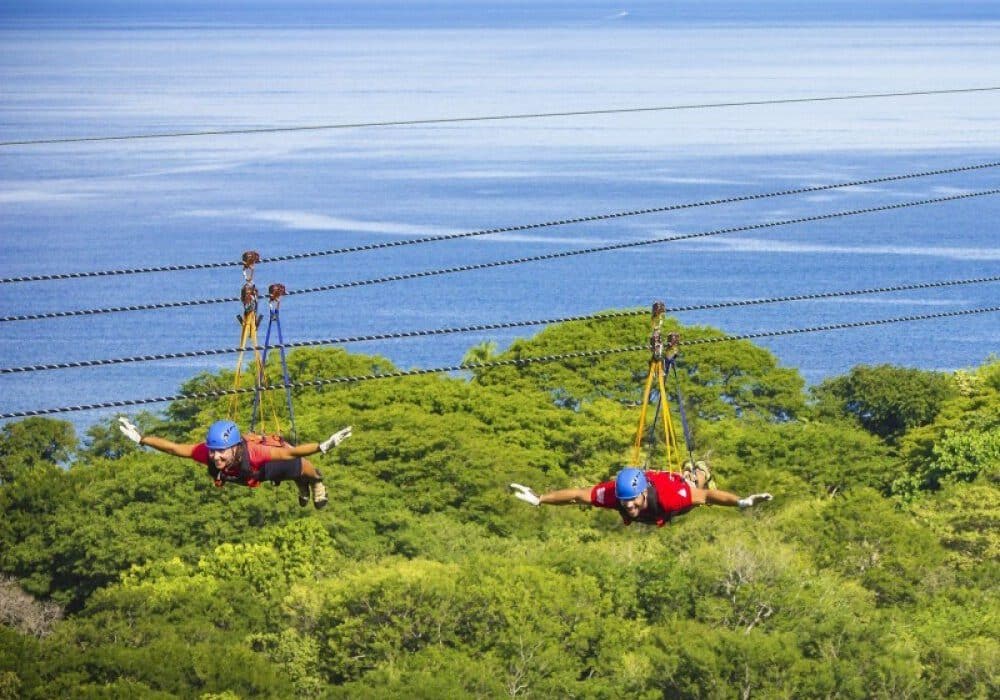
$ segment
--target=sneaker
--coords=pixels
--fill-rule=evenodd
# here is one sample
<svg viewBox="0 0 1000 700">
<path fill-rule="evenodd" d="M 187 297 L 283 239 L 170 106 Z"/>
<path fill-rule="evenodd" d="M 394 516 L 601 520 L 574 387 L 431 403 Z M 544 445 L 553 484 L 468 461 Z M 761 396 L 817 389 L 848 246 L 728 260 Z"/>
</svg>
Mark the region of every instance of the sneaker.
<svg viewBox="0 0 1000 700">
<path fill-rule="evenodd" d="M 690 461 L 685 462 L 685 469 L 683 473 L 684 478 L 695 488 L 706 489 L 715 489 L 717 486 L 709 466 L 707 462 L 699 460 L 692 465 Z"/>
<path fill-rule="evenodd" d="M 322 482 L 314 482 L 312 486 L 313 492 L 313 502 L 316 509 L 322 509 L 327 505 L 328 501 L 327 490 L 325 486 Z"/>
<path fill-rule="evenodd" d="M 295 482 L 298 490 L 298 503 L 301 508 L 307 506 L 311 498 L 309 484 L 304 482 Z"/>
<path fill-rule="evenodd" d="M 695 467 L 695 472 L 702 472 L 703 476 L 702 489 L 716 489 L 717 485 L 709 465 L 707 461 L 697 461 Z"/>
</svg>

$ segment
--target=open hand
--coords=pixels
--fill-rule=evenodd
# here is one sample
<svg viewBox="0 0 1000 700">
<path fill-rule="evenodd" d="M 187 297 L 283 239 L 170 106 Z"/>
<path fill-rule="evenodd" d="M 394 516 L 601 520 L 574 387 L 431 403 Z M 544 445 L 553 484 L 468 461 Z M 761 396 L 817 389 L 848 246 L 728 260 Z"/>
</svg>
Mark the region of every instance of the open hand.
<svg viewBox="0 0 1000 700">
<path fill-rule="evenodd" d="M 337 447 L 342 442 L 351 436 L 352 432 L 352 426 L 348 426 L 335 433 L 319 445 L 321 452 L 325 454 L 331 447 Z"/>
<path fill-rule="evenodd" d="M 512 483 L 510 487 L 515 497 L 534 506 L 539 506 L 540 500 L 537 494 L 529 487 L 520 484 Z"/>
<path fill-rule="evenodd" d="M 119 429 L 126 437 L 137 445 L 141 443 L 142 436 L 137 427 L 122 415 L 119 419 Z"/>
</svg>

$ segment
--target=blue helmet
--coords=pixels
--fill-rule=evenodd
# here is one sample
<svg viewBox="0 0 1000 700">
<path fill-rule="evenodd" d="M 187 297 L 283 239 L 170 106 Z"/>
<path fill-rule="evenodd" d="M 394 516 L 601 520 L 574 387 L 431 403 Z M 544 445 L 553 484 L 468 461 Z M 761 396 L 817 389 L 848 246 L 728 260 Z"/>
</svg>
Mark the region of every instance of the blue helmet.
<svg viewBox="0 0 1000 700">
<path fill-rule="evenodd" d="M 631 500 L 641 495 L 648 488 L 648 481 L 646 475 L 642 470 L 631 467 L 627 467 L 620 470 L 617 476 L 615 483 L 616 495 L 619 500 Z"/>
<path fill-rule="evenodd" d="M 205 442 L 208 450 L 224 450 L 234 446 L 240 443 L 242 438 L 238 427 L 234 422 L 227 420 L 222 420 L 214 423 L 208 429 Z"/>
</svg>

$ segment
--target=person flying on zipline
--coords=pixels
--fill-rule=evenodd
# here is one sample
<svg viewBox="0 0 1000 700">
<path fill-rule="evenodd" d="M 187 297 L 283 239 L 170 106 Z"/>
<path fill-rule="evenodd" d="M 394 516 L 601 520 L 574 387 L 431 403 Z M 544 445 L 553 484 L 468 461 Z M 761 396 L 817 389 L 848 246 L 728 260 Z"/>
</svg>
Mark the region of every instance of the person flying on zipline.
<svg viewBox="0 0 1000 700">
<path fill-rule="evenodd" d="M 327 490 L 322 481 L 322 475 L 306 457 L 318 452 L 325 453 L 351 436 L 352 428 L 347 426 L 320 443 L 307 443 L 295 446 L 287 444 L 267 444 L 268 438 L 252 435 L 243 436 L 234 422 L 227 420 L 216 421 L 209 428 L 204 442 L 195 444 L 180 444 L 155 436 L 143 436 L 134 424 L 124 417 L 119 417 L 119 428 L 126 437 L 138 445 L 144 445 L 173 456 L 192 459 L 207 466 L 209 474 L 219 487 L 231 482 L 255 488 L 264 480 L 279 484 L 285 480 L 295 481 L 298 491 L 298 502 L 303 508 L 312 499 L 315 508 L 320 509 L 328 504 Z"/>
<path fill-rule="evenodd" d="M 675 516 L 684 514 L 700 505 L 719 505 L 745 509 L 773 498 L 768 492 L 742 497 L 726 491 L 702 488 L 709 477 L 706 472 L 697 486 L 678 473 L 626 467 L 620 470 L 614 480 L 600 483 L 588 488 L 570 488 L 557 490 L 538 495 L 529 487 L 514 483 L 509 485 L 515 497 L 534 506 L 578 504 L 617 509 L 626 525 L 636 522 L 664 526 Z"/>
</svg>

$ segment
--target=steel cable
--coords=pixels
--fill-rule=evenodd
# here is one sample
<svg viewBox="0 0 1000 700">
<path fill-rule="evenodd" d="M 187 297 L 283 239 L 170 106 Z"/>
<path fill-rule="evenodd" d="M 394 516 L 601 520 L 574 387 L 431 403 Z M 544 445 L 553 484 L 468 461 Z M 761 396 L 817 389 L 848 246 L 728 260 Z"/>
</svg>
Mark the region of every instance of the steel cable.
<svg viewBox="0 0 1000 700">
<path fill-rule="evenodd" d="M 343 254 L 372 251 L 404 246 L 523 231 L 632 217 L 695 208 L 753 201 L 784 196 L 791 196 L 845 188 L 863 186 L 1000 167 L 1000 161 L 986 163 L 872 178 L 832 184 L 813 186 L 684 203 L 563 219 L 435 236 L 429 236 L 300 253 L 261 258 L 260 263 L 283 262 Z M 173 272 L 223 268 L 243 266 L 240 260 L 147 267 L 33 275 L 0 278 L 0 284 L 46 281 L 164 272 Z"/>
<path fill-rule="evenodd" d="M 757 100 L 660 106 L 510 114 L 351 123 L 273 127 L 166 132 L 146 134 L 129 134 L 113 136 L 72 137 L 8 141 L 0 142 L 0 147 L 139 140 L 228 135 L 244 135 L 334 130 L 381 127 L 412 126 L 546 118 L 588 116 L 665 111 L 673 111 L 837 101 L 984 92 L 1000 90 L 1000 87 L 989 86 L 983 87 L 893 92 L 763 100 Z"/>
<path fill-rule="evenodd" d="M 483 332 L 580 321 L 601 321 L 649 314 L 647 310 L 630 310 L 553 318 L 467 325 L 463 326 L 350 336 L 289 342 L 270 345 L 270 349 L 286 349 L 340 345 L 352 343 L 394 340 L 452 334 Z M 677 313 L 836 298 L 871 294 L 930 289 L 995 282 L 1000 282 L 999 276 L 918 283 L 851 290 L 809 293 L 796 295 L 691 305 L 665 308 L 665 313 Z M 265 349 L 262 345 L 244 348 L 235 347 L 140 355 L 125 357 L 0 368 L 0 374 L 28 373 L 38 371 L 100 367 L 112 365 L 213 356 L 250 351 L 261 352 Z"/>
<path fill-rule="evenodd" d="M 332 385 L 358 383 L 367 381 L 511 366 L 523 366 L 538 363 L 555 362 L 572 359 L 587 359 L 632 352 L 649 351 L 648 345 L 632 346 L 581 351 L 543 356 L 463 364 L 434 368 L 402 370 L 380 374 L 335 377 L 281 384 L 273 384 L 262 387 L 261 391 L 268 391 L 289 388 L 310 388 Z M 682 342 L 682 345 L 699 345 L 721 342 L 731 342 L 789 335 L 885 325 L 894 323 L 911 322 L 962 316 L 1000 311 L 1000 306 L 891 318 L 813 326 L 804 328 L 767 331 Z M 138 399 L 131 399 L 25 411 L 12 412 L 0 414 L 0 420 L 74 412 L 127 407 L 184 400 L 217 398 L 256 391 L 255 387 L 247 387 Z"/>
<path fill-rule="evenodd" d="M 988 190 L 872 207 L 720 229 L 709 231 L 633 241 L 573 250 L 440 269 L 398 274 L 364 280 L 338 283 L 297 290 L 288 290 L 287 295 L 332 291 L 397 281 L 403 281 L 453 273 L 482 270 L 525 263 L 552 260 L 593 253 L 621 250 L 643 246 L 779 227 L 789 225 L 829 220 L 850 216 L 896 210 L 912 207 L 1000 194 L 1000 188 Z M 150 304 L 63 311 L 0 317 L 0 322 L 8 322 L 49 319 L 133 311 L 154 310 L 240 301 L 239 297 L 217 298 Z"/>
</svg>

